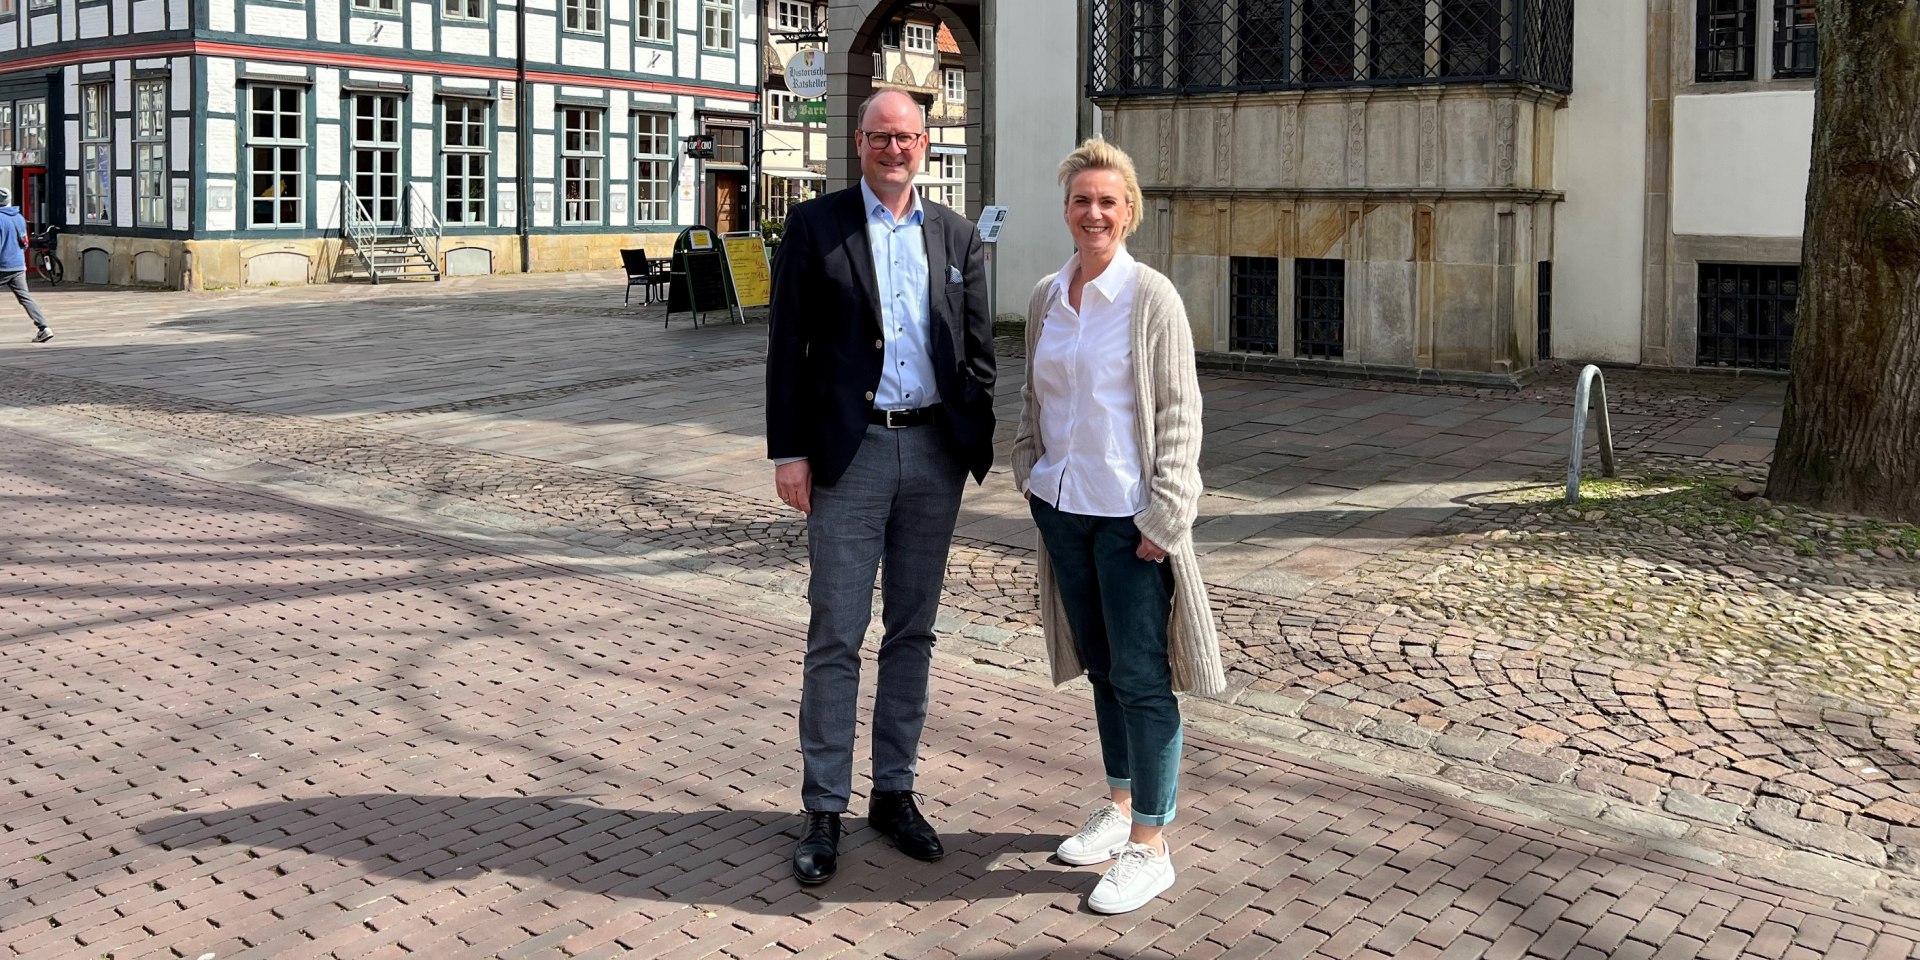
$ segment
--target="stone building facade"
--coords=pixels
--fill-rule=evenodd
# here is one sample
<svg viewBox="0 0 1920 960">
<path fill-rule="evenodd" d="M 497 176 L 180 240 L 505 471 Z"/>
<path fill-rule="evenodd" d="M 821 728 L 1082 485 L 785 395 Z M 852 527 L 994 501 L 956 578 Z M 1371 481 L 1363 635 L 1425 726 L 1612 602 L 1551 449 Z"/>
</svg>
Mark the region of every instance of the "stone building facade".
<svg viewBox="0 0 1920 960">
<path fill-rule="evenodd" d="M 1187 299 L 1198 346 L 1254 366 L 1346 369 L 1512 383 L 1548 357 L 1668 367 L 1782 367 L 1790 340 L 1811 129 L 1816 28 L 1811 0 L 1638 0 L 1604 4 L 1535 0 L 1090 0 L 1087 77 L 1103 130 L 1137 158 L 1149 207 L 1134 250 L 1173 277 Z"/>
</svg>

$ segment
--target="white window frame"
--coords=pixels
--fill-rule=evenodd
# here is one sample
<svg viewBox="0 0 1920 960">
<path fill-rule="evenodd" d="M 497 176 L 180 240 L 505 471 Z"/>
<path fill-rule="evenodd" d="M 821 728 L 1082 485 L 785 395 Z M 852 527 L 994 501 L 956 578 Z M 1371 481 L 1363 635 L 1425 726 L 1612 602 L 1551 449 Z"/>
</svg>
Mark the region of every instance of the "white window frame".
<svg viewBox="0 0 1920 960">
<path fill-rule="evenodd" d="M 949 67 L 943 69 L 943 79 L 945 100 L 949 103 L 965 103 L 967 98 L 965 73 L 963 69 Z"/>
<path fill-rule="evenodd" d="M 673 114 L 637 111 L 633 116 L 633 145 L 634 151 L 633 212 L 635 224 L 668 224 L 674 222 L 674 163 Z"/>
<path fill-rule="evenodd" d="M 28 7 L 29 11 L 38 10 L 54 9 L 58 7 L 59 0 L 29 0 Z"/>
<path fill-rule="evenodd" d="M 15 149 L 20 151 L 45 149 L 47 139 L 46 102 L 43 97 L 16 101 L 14 118 L 16 126 Z"/>
<path fill-rule="evenodd" d="M 307 221 L 306 156 L 310 149 L 307 137 L 308 92 L 300 87 L 263 84 L 247 87 L 245 128 L 247 137 L 247 226 L 253 229 L 303 229 Z M 258 193 L 255 181 L 261 171 L 255 161 L 259 150 L 270 150 L 275 159 L 272 171 L 282 178 L 291 175 L 294 192 L 295 216 L 291 221 L 281 219 L 279 209 L 286 199 L 284 193 L 269 197 Z M 273 107 L 265 112 L 274 119 L 274 135 L 260 136 L 255 130 L 259 110 L 256 94 L 261 91 L 273 91 Z M 254 219 L 255 205 L 264 200 L 273 204 L 274 216 L 264 222 Z M 284 118 L 292 117 L 297 138 L 281 137 Z M 283 92 L 295 95 L 296 110 L 287 112 L 280 96 Z M 292 165 L 283 165 L 279 161 L 292 157 Z M 286 181 L 282 179 L 276 186 L 283 185 Z"/>
<path fill-rule="evenodd" d="M 168 164 L 167 151 L 168 119 L 168 81 L 162 77 L 134 81 L 134 116 L 136 225 L 141 226 L 166 226 L 168 222 L 167 197 Z"/>
<path fill-rule="evenodd" d="M 442 100 L 441 139 L 442 159 L 440 164 L 442 221 L 450 226 L 486 226 L 490 224 L 491 166 L 489 100 L 450 97 Z M 456 199 L 453 188 L 456 182 L 463 184 L 462 195 Z M 461 168 L 457 176 L 454 169 L 457 164 Z M 477 211 L 477 217 L 468 215 Z M 478 169 L 476 190 L 476 164 Z"/>
<path fill-rule="evenodd" d="M 937 43 L 936 38 L 937 32 L 934 25 L 909 21 L 902 25 L 901 46 L 905 53 L 930 54 L 936 51 Z"/>
<path fill-rule="evenodd" d="M 112 224 L 112 188 L 113 184 L 112 141 L 113 119 L 112 110 L 113 88 L 112 81 L 82 84 L 80 88 L 81 111 L 80 128 L 81 162 L 80 167 L 82 223 Z"/>
<path fill-rule="evenodd" d="M 15 148 L 16 134 L 14 123 L 15 104 L 11 101 L 0 101 L 0 151 L 12 152 Z"/>
<path fill-rule="evenodd" d="M 443 0 L 442 11 L 444 19 L 459 21 L 484 21 L 488 19 L 486 4 L 487 0 Z"/>
<path fill-rule="evenodd" d="M 809 0 L 777 0 L 776 9 L 776 29 L 784 31 L 810 31 L 814 29 L 813 16 L 813 3 Z"/>
<path fill-rule="evenodd" d="M 634 33 L 636 42 L 662 44 L 670 44 L 673 40 L 673 0 L 636 0 Z"/>
<path fill-rule="evenodd" d="M 561 111 L 561 136 L 559 140 L 561 155 L 561 224 L 566 225 L 604 225 L 606 117 L 605 109 L 581 106 L 562 106 Z"/>
<path fill-rule="evenodd" d="M 399 0 L 353 0 L 352 4 L 355 9 L 387 14 L 399 14 Z"/>
<path fill-rule="evenodd" d="M 605 9 L 604 0 L 562 0 L 562 28 L 564 32 L 597 35 L 603 34 L 605 29 Z"/>
<path fill-rule="evenodd" d="M 702 0 L 702 49 L 721 51 L 731 51 L 735 49 L 737 39 L 736 30 L 737 25 L 735 0 Z"/>
</svg>

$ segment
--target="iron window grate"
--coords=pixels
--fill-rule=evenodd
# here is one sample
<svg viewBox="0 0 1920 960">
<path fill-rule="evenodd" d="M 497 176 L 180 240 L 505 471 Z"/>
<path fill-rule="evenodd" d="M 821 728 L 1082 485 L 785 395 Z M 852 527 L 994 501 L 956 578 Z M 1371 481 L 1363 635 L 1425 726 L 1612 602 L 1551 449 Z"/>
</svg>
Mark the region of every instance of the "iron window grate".
<svg viewBox="0 0 1920 960">
<path fill-rule="evenodd" d="M 1776 0 L 1773 21 L 1773 75 L 1777 78 L 1803 78 L 1816 76 L 1818 66 L 1818 33 L 1815 0 Z"/>
<path fill-rule="evenodd" d="M 1701 82 L 1754 80 L 1756 0 L 1698 0 L 1696 31 L 1696 80 Z"/>
<path fill-rule="evenodd" d="M 1303 359 L 1341 359 L 1344 354 L 1345 262 L 1341 260 L 1299 259 L 1295 261 L 1295 357 Z"/>
<path fill-rule="evenodd" d="M 1553 269 L 1553 261 L 1541 261 L 1538 265 L 1537 296 L 1537 345 L 1536 362 L 1543 362 L 1553 357 L 1552 342 L 1552 310 L 1551 305 Z"/>
<path fill-rule="evenodd" d="M 1701 264 L 1699 268 L 1697 365 L 1773 369 L 1786 369 L 1790 364 L 1800 273 L 1799 265 Z"/>
<path fill-rule="evenodd" d="M 1230 277 L 1232 301 L 1230 321 L 1230 350 L 1276 354 L 1279 348 L 1278 321 L 1279 293 L 1278 260 L 1272 258 L 1232 257 L 1230 263 Z"/>
<path fill-rule="evenodd" d="M 1441 83 L 1521 82 L 1563 92 L 1571 89 L 1573 0 L 1245 0 L 1092 0 L 1088 85 L 1091 95 L 1146 95 L 1355 86 L 1399 86 Z"/>
</svg>

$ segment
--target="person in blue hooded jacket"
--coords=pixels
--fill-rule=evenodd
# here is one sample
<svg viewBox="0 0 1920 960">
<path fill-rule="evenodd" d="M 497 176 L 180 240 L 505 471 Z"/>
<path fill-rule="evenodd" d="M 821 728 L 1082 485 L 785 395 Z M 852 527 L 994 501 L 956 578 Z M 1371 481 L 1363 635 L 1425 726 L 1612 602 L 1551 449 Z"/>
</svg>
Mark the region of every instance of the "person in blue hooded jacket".
<svg viewBox="0 0 1920 960">
<path fill-rule="evenodd" d="M 45 317 L 37 302 L 29 292 L 26 280 L 25 246 L 28 234 L 26 222 L 18 207 L 11 205 L 11 195 L 6 189 L 0 187 L 0 285 L 11 290 L 38 330 L 32 343 L 43 343 L 53 339 Z"/>
</svg>

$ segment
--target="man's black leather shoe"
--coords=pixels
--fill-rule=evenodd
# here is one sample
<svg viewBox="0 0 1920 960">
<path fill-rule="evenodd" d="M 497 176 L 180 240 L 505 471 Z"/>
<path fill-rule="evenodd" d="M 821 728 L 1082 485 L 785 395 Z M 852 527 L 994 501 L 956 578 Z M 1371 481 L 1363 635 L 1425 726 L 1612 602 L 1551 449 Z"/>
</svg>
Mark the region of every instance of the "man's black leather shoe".
<svg viewBox="0 0 1920 960">
<path fill-rule="evenodd" d="M 805 832 L 793 855 L 793 875 L 802 885 L 818 885 L 831 879 L 837 870 L 837 845 L 842 835 L 841 814 L 833 812 L 805 811 Z"/>
<path fill-rule="evenodd" d="M 874 791 L 870 800 L 869 821 L 878 831 L 892 839 L 896 846 L 910 857 L 929 862 L 941 860 L 945 852 L 941 840 L 933 828 L 918 811 L 911 791 Z"/>
</svg>

